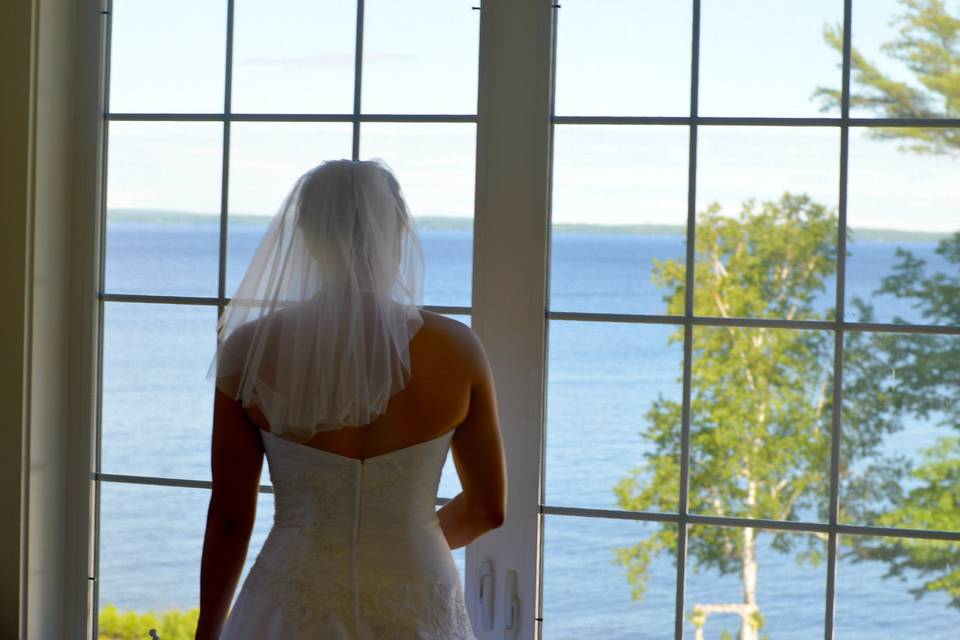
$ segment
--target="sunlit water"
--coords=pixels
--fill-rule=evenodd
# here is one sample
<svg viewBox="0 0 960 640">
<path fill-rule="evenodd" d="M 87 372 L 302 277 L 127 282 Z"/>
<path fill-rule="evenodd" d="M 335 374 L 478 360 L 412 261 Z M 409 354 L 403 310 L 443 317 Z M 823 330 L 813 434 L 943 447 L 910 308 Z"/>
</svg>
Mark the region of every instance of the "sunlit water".
<svg viewBox="0 0 960 640">
<path fill-rule="evenodd" d="M 546 499 L 550 505 L 617 508 L 612 486 L 643 458 L 643 414 L 657 395 L 680 399 L 681 347 L 666 341 L 675 326 L 553 321 L 549 333 Z M 213 385 L 205 378 L 214 348 L 216 307 L 117 303 L 106 304 L 102 468 L 105 473 L 209 479 L 209 440 Z M 641 540 L 659 525 L 618 520 L 546 516 L 544 550 L 544 636 L 551 638 L 673 638 L 676 572 L 672 556 L 662 556 L 652 564 L 645 599 L 633 602 L 623 568 L 612 563 L 614 548 Z M 193 607 L 198 603 L 200 554 L 208 494 L 205 490 L 104 483 L 101 502 L 100 601 L 138 610 Z M 611 313 L 664 313 L 663 293 L 650 282 L 652 259 L 683 258 L 681 236 L 557 234 L 552 245 L 551 309 Z M 107 292 L 200 296 L 216 296 L 218 230 L 215 223 L 151 223 L 111 222 L 107 250 Z M 915 600 L 907 590 L 922 584 L 910 574 L 905 581 L 882 579 L 886 567 L 842 561 L 837 572 L 837 639 L 954 638 L 960 616 L 939 593 Z M 771 548 L 766 534 L 759 547 L 759 600 L 770 639 L 822 638 L 827 567 L 804 564 Z M 870 295 L 892 264 L 896 246 L 907 247 L 939 269 L 947 266 L 933 255 L 934 242 L 864 242 L 851 245 L 846 282 L 847 294 L 874 300 L 880 322 L 898 316 L 920 322 L 919 314 L 898 300 Z M 469 231 L 423 231 L 427 260 L 427 304 L 470 306 L 471 242 Z M 688 568 L 686 611 L 696 604 L 738 602 L 739 577 Z M 227 292 L 235 288 L 264 227 L 238 223 L 230 228 Z M 895 443 L 913 453 L 942 433 L 931 423 L 913 423 Z M 270 527 L 272 496 L 262 494 L 245 573 Z M 716 615 L 706 626 L 706 638 L 718 638 L 722 629 L 736 633 L 736 617 Z M 450 498 L 460 490 L 448 457 L 439 494 Z M 833 278 L 816 304 L 821 313 L 834 305 Z M 454 553 L 462 574 L 463 550 Z M 270 483 L 265 465 L 262 483 Z"/>
</svg>

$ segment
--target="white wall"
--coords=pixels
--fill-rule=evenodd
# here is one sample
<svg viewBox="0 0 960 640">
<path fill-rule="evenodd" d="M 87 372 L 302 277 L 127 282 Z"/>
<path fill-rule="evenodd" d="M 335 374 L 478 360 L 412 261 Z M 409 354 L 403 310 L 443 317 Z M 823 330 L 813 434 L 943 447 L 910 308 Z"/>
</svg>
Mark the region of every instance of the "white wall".
<svg viewBox="0 0 960 640">
<path fill-rule="evenodd" d="M 0 401 L 6 411 L 0 426 L 0 506 L 6 523 L 0 529 L 0 637 L 66 638 L 64 624 L 85 625 L 89 498 L 89 448 L 93 409 L 93 372 L 96 301 L 96 233 L 99 46 L 100 5 L 94 0 L 4 0 L 0 17 L 0 56 L 6 61 L 0 79 L 0 207 L 0 297 L 4 302 L 0 316 Z"/>
</svg>

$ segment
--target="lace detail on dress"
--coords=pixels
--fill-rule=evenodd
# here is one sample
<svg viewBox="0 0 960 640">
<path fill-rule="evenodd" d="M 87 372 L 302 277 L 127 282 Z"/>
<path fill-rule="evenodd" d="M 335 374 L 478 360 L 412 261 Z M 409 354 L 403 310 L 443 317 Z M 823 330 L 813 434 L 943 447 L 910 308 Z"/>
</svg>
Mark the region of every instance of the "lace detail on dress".
<svg viewBox="0 0 960 640">
<path fill-rule="evenodd" d="M 283 570 L 295 573 L 308 569 L 301 560 L 306 552 L 312 555 L 320 553 L 327 559 L 347 557 L 351 554 L 350 541 L 341 527 L 331 525 L 340 519 L 340 514 L 352 511 L 353 496 L 346 495 L 341 486 L 349 483 L 352 476 L 351 470 L 337 471 L 336 477 L 327 470 L 325 474 L 322 468 L 307 467 L 288 474 L 281 480 L 275 480 L 275 499 L 272 529 L 263 547 L 270 549 L 271 564 L 281 560 Z"/>
<path fill-rule="evenodd" d="M 330 474 L 310 473 L 304 472 L 275 483 L 275 501 L 274 524 L 288 526 L 308 526 L 341 509 L 349 508 L 353 496 L 346 496 L 339 490 L 337 481 L 331 481 Z M 288 499 L 288 494 L 297 496 L 296 501 Z M 299 496 L 310 496 L 305 500 Z"/>
<path fill-rule="evenodd" d="M 361 616 L 357 627 L 369 630 L 378 640 L 409 640 L 423 638 L 453 640 L 475 640 L 459 583 L 447 584 L 439 572 L 433 571 L 420 582 L 414 583 L 399 580 L 370 577 L 364 579 L 361 594 Z M 301 632 L 323 625 L 344 626 L 352 617 L 351 609 L 352 597 L 351 590 L 344 581 L 331 580 L 322 582 L 303 580 L 277 572 L 258 564 L 251 569 L 243 588 L 280 607 L 286 622 L 294 631 Z"/>
<path fill-rule="evenodd" d="M 375 637 L 382 640 L 407 640 L 415 638 L 475 639 L 464 603 L 460 582 L 450 583 L 445 580 L 448 575 L 433 571 L 414 582 L 376 577 L 369 577 L 364 580 L 361 598 L 361 614 L 375 633 Z"/>
<path fill-rule="evenodd" d="M 257 592 L 258 597 L 271 601 L 281 608 L 284 617 L 294 629 L 301 630 L 317 626 L 320 622 L 334 622 L 348 620 L 351 616 L 351 592 L 347 584 L 334 580 L 322 582 L 302 580 L 292 576 L 279 573 L 259 564 L 252 567 L 244 584 L 244 588 Z"/>
<path fill-rule="evenodd" d="M 406 467 L 396 458 L 376 459 L 376 475 L 364 488 L 364 500 L 371 500 L 376 501 L 393 494 L 404 475 Z"/>
</svg>

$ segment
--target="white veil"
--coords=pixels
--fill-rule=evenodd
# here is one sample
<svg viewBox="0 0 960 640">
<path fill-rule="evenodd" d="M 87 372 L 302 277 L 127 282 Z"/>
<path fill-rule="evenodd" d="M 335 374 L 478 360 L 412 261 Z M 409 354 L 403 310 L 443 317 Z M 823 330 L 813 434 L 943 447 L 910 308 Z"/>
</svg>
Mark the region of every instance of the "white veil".
<svg viewBox="0 0 960 640">
<path fill-rule="evenodd" d="M 389 166 L 380 158 L 365 161 L 333 160 L 320 164 L 298 179 L 270 224 L 236 292 L 218 321 L 218 349 L 206 377 L 215 379 L 218 388 L 247 407 L 254 403 L 263 412 L 275 434 L 289 433 L 302 440 L 322 430 L 365 425 L 384 412 L 390 397 L 403 388 L 410 375 L 409 341 L 422 325 L 423 254 L 402 190 Z"/>
</svg>

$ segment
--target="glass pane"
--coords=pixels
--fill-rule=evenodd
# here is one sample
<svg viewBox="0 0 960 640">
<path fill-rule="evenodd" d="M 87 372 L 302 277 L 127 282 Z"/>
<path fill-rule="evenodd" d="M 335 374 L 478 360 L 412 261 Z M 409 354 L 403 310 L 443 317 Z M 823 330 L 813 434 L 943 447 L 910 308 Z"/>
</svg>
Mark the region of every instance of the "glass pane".
<svg viewBox="0 0 960 640">
<path fill-rule="evenodd" d="M 877 117 L 892 118 L 957 117 L 955 72 L 951 70 L 957 61 L 956 36 L 956 21 L 960 15 L 954 2 L 906 2 L 902 0 L 872 0 L 856 3 L 852 15 L 851 115 L 855 117 Z M 836 24 L 830 38 L 838 66 L 841 60 L 840 27 Z M 839 100 L 835 92 L 829 98 L 835 101 Z M 839 77 L 832 88 L 839 89 Z"/>
<path fill-rule="evenodd" d="M 107 209 L 105 291 L 112 293 L 200 296 L 216 296 L 217 274 L 222 154 L 222 125 L 215 123 L 155 123 L 115 122 L 110 125 L 109 164 L 107 182 Z"/>
<path fill-rule="evenodd" d="M 227 21 L 226 0 L 167 0 L 163 2 L 129 1 L 111 3 L 112 23 L 110 62 L 110 110 L 115 113 L 146 112 L 151 113 L 222 112 L 224 107 L 224 86 L 225 34 Z"/>
<path fill-rule="evenodd" d="M 681 116 L 690 114 L 691 3 L 659 2 L 648 0 L 569 0 L 563 3 L 557 18 L 557 43 L 555 113 L 561 115 Z"/>
<path fill-rule="evenodd" d="M 271 218 L 276 214 L 297 179 L 310 169 L 326 160 L 351 157 L 352 125 L 348 123 L 233 123 L 231 134 L 231 164 L 229 209 L 227 277 L 226 290 L 228 296 L 233 295 L 242 278 Z"/>
<path fill-rule="evenodd" d="M 693 362 L 691 396 L 691 422 L 689 511 L 699 514 L 757 519 L 825 521 L 829 490 L 832 373 L 834 337 L 831 332 L 784 329 L 697 326 L 693 331 Z"/>
<path fill-rule="evenodd" d="M 770 317 L 786 319 L 833 319 L 835 303 L 839 147 L 837 130 L 815 128 L 745 127 L 712 127 L 700 127 L 696 245 L 697 251 L 695 309 L 697 315 L 727 317 Z M 682 304 L 682 282 L 673 277 L 671 285 L 676 304 Z"/>
<path fill-rule="evenodd" d="M 145 628 L 136 630 L 136 637 L 146 638 L 150 627 L 156 628 L 162 639 L 180 637 L 175 633 L 165 633 L 162 620 L 165 612 L 178 611 L 192 616 L 191 638 L 195 627 L 199 604 L 199 580 L 202 549 L 210 492 L 205 490 L 103 482 L 101 486 L 100 515 L 99 596 L 100 637 L 134 637 L 123 634 L 115 611 L 108 609 L 111 605 L 121 612 L 133 611 L 142 614 L 153 611 L 161 625 L 141 620 Z M 255 523 L 240 581 L 244 580 L 272 525 L 273 496 L 260 493 Z M 233 598 L 239 593 L 239 584 Z"/>
<path fill-rule="evenodd" d="M 664 290 L 653 280 L 657 261 L 666 261 L 684 277 L 685 263 L 684 243 L 687 214 L 688 134 L 687 127 L 649 126 L 556 125 L 554 139 L 550 309 L 565 311 L 665 314 Z"/>
<path fill-rule="evenodd" d="M 361 159 L 380 157 L 393 169 L 418 227 L 426 258 L 424 305 L 471 306 L 471 296 L 476 124 L 427 124 L 365 123 L 361 128 Z"/>
<path fill-rule="evenodd" d="M 843 443 L 841 466 L 843 473 L 840 489 L 841 520 L 850 523 L 919 529 L 960 531 L 960 511 L 955 507 L 960 469 L 960 441 L 957 430 L 960 417 L 960 336 L 849 332 L 845 336 L 844 356 Z"/>
<path fill-rule="evenodd" d="M 749 528 L 691 526 L 688 538 L 688 569 L 686 576 L 685 629 L 686 637 L 804 640 L 823 636 L 826 577 L 826 537 L 817 534 L 778 532 Z M 740 633 L 744 624 L 746 633 Z"/>
<path fill-rule="evenodd" d="M 671 336 L 683 331 L 673 326 L 622 323 L 551 321 L 549 327 L 545 502 L 552 505 L 665 512 L 675 512 L 678 495 L 682 341 L 671 342 Z"/>
<path fill-rule="evenodd" d="M 443 467 L 440 481 L 437 493 L 437 497 L 451 499 L 455 497 L 463 490 L 457 473 L 453 458 L 453 453 L 451 449 L 448 453 L 447 458 Z"/>
<path fill-rule="evenodd" d="M 452 555 L 460 577 L 463 586 L 466 574 L 465 569 L 465 547 L 461 547 L 451 551 Z"/>
<path fill-rule="evenodd" d="M 945 138 L 957 139 L 960 129 L 904 128 L 853 128 L 850 134 L 848 203 L 847 273 L 845 289 L 848 320 L 948 325 L 960 326 L 960 310 L 952 302 L 960 285 L 960 203 L 956 160 L 945 154 L 932 154 L 913 147 L 941 144 Z"/>
<path fill-rule="evenodd" d="M 599 638 L 636 638 L 639 631 L 644 639 L 665 640 L 673 638 L 676 591 L 676 526 L 624 520 L 548 515 L 544 517 L 542 631 L 544 639 Z"/>
<path fill-rule="evenodd" d="M 249 0 L 236 0 L 234 23 L 234 56 L 232 110 L 239 113 L 353 113 L 356 27 L 357 3 L 337 0 L 284 0 L 280 2 L 256 2 Z"/>
<path fill-rule="evenodd" d="M 840 640 L 891 640 L 903 638 L 923 638 L 931 640 L 946 640 L 955 638 L 960 619 L 960 611 L 956 586 L 958 575 L 957 559 L 960 555 L 960 544 L 946 541 L 852 536 L 841 539 L 841 561 L 837 571 L 835 619 L 835 639 Z"/>
<path fill-rule="evenodd" d="M 104 306 L 104 334 L 102 416 L 102 470 L 106 473 L 210 480 L 210 446 L 214 385 L 205 378 L 216 347 L 216 307 L 108 302 Z"/>
<path fill-rule="evenodd" d="M 365 0 L 364 16 L 362 113 L 380 113 L 475 114 L 477 110 L 478 56 L 479 46 L 479 11 L 471 10 L 477 3 L 472 0 L 407 0 L 400 2 L 385 0 Z"/>
<path fill-rule="evenodd" d="M 824 30 L 828 25 L 843 21 L 843 2 L 836 0 L 809 0 L 801 4 L 788 0 L 741 0 L 735 3 L 724 0 L 704 0 L 702 4 L 699 81 L 699 114 L 706 116 L 809 117 L 839 115 L 839 106 L 828 106 L 824 113 L 814 94 L 819 86 L 839 86 L 841 79 L 840 59 L 824 38 Z"/>
</svg>

